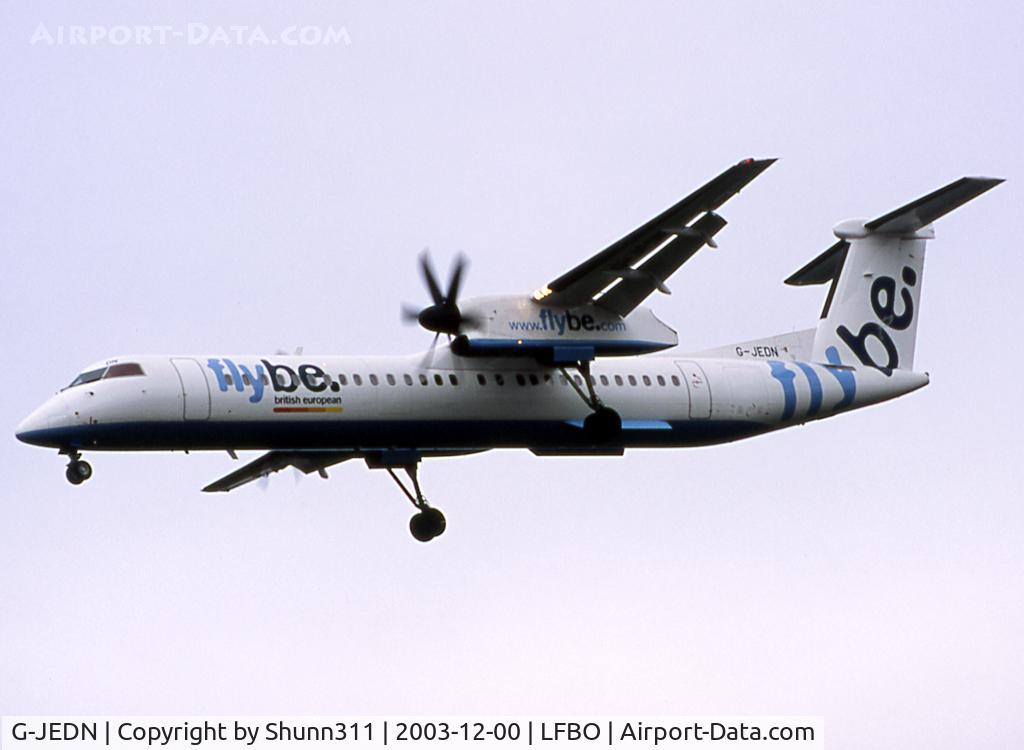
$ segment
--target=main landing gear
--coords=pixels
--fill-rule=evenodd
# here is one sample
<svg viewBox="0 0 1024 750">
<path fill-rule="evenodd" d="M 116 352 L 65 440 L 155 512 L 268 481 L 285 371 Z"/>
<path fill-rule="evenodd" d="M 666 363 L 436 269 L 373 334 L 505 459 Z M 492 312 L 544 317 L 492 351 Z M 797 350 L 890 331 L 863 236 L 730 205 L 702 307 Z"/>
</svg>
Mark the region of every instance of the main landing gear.
<svg viewBox="0 0 1024 750">
<path fill-rule="evenodd" d="M 91 465 L 87 462 L 81 459 L 81 455 L 77 450 L 61 451 L 69 456 L 69 462 L 66 469 L 66 477 L 69 482 L 74 485 L 78 485 L 91 478 L 93 471 Z"/>
<path fill-rule="evenodd" d="M 411 517 L 409 524 L 410 531 L 415 539 L 421 542 L 427 542 L 441 535 L 446 530 L 446 519 L 440 510 L 429 505 L 422 492 L 418 480 L 416 462 L 402 466 L 410 479 L 414 492 L 409 490 L 391 466 L 384 466 L 389 474 L 416 508 L 418 512 Z"/>
<path fill-rule="evenodd" d="M 579 371 L 588 391 L 583 391 L 567 371 L 565 367 L 560 368 L 563 375 L 593 412 L 584 419 L 584 430 L 592 438 L 595 443 L 606 443 L 614 441 L 621 434 L 622 424 L 619 414 L 613 409 L 603 404 L 594 387 L 589 361 L 584 360 L 576 363 L 575 368 Z"/>
</svg>

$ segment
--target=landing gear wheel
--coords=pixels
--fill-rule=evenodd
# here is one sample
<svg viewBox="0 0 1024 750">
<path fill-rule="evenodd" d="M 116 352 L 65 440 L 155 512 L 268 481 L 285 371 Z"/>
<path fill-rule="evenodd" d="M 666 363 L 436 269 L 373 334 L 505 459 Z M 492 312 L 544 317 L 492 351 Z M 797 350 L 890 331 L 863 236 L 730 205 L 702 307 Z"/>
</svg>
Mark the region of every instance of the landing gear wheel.
<svg viewBox="0 0 1024 750">
<path fill-rule="evenodd" d="M 412 516 L 409 523 L 410 531 L 415 539 L 421 542 L 427 542 L 440 535 L 446 530 L 446 519 L 439 509 L 428 507 Z"/>
<path fill-rule="evenodd" d="M 621 418 L 615 410 L 608 407 L 602 406 L 584 420 L 584 429 L 597 442 L 609 442 L 620 434 L 622 427 Z"/>
<path fill-rule="evenodd" d="M 417 541 L 424 542 L 428 542 L 434 538 L 430 526 L 430 522 L 424 512 L 417 512 L 410 520 L 409 524 L 410 532 Z"/>
<path fill-rule="evenodd" d="M 92 467 L 88 462 L 80 460 L 75 460 L 68 464 L 66 471 L 66 477 L 69 482 L 74 485 L 78 485 L 87 480 L 92 476 Z"/>
<path fill-rule="evenodd" d="M 446 519 L 442 512 L 436 508 L 431 507 L 426 509 L 422 512 L 427 518 L 433 537 L 441 536 L 446 529 Z"/>
</svg>

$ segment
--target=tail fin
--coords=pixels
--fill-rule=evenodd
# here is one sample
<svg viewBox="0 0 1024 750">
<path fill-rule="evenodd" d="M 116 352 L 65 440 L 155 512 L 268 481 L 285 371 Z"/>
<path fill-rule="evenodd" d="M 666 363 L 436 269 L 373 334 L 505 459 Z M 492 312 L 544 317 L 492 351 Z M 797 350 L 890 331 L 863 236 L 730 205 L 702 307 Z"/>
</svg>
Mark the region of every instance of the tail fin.
<svg viewBox="0 0 1024 750">
<path fill-rule="evenodd" d="M 814 339 L 812 355 L 814 361 L 836 364 L 860 364 L 876 368 L 888 375 L 895 369 L 912 369 L 926 242 L 934 237 L 932 222 L 1002 182 L 992 178 L 965 177 L 872 221 L 853 220 L 840 223 L 833 229 L 839 241 L 786 280 L 789 285 L 831 284 Z"/>
</svg>

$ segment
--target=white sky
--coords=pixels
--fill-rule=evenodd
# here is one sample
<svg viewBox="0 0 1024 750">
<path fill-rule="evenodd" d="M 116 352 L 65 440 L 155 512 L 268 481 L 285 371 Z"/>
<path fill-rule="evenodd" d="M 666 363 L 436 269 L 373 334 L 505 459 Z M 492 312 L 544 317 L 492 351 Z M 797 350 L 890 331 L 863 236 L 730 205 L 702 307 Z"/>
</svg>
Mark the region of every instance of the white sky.
<svg viewBox="0 0 1024 750">
<path fill-rule="evenodd" d="M 5 346 L 0 415 L 9 435 L 0 452 L 0 713 L 696 713 L 825 715 L 829 748 L 1019 748 L 1024 742 L 1024 629 L 1018 333 L 1022 263 L 1014 228 L 1022 210 L 1021 14 L 1016 3 L 705 3 L 535 4 L 147 3 L 61 2 L 0 9 L 0 237 L 6 262 L 0 288 Z M 353 463 L 333 470 L 332 481 L 276 475 L 269 486 L 210 497 L 198 489 L 234 467 L 226 454 L 92 455 L 96 476 L 78 489 L 67 485 L 58 455 L 15 442 L 14 425 L 87 363 L 120 352 L 266 352 L 303 345 L 307 353 L 403 353 L 427 346 L 428 333 L 399 325 L 399 303 L 423 301 L 415 255 L 428 244 L 443 268 L 457 249 L 473 258 L 465 294 L 531 292 L 745 156 L 782 159 L 725 208 L 719 250 L 697 256 L 651 304 L 690 350 L 813 325 L 824 290 L 788 290 L 780 281 L 833 241 L 829 228 L 845 217 L 878 215 L 967 173 L 1006 177 L 1009 182 L 939 222 L 928 262 L 916 364 L 933 375 L 929 388 L 890 404 L 727 447 L 631 454 L 623 459 L 540 459 L 514 451 L 426 464 L 422 473 L 428 497 L 448 514 L 449 532 L 431 545 L 415 544 L 405 527 L 411 510 L 386 475 Z M 37 24 L 259 24 L 272 36 L 291 23 L 345 26 L 352 44 L 321 48 L 187 46 L 55 47 L 28 44 Z"/>
</svg>

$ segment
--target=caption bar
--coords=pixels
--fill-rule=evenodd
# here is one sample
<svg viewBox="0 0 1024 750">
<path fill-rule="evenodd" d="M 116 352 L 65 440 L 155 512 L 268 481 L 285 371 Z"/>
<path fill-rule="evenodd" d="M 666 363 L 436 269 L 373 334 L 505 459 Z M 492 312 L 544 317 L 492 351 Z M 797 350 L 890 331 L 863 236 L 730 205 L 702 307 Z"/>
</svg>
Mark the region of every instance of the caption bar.
<svg viewBox="0 0 1024 750">
<path fill-rule="evenodd" d="M 219 750 L 264 750 L 287 747 L 320 748 L 413 748 L 466 745 L 476 748 L 561 747 L 680 748 L 712 746 L 716 748 L 789 747 L 811 750 L 824 749 L 824 723 L 821 717 L 791 716 L 724 716 L 544 718 L 520 717 L 210 717 L 104 717 L 4 716 L 1 723 L 0 748 L 43 750 L 74 747 L 92 748 L 109 747 L 124 750 L 188 750 L 192 748 L 215 748 Z"/>
</svg>

